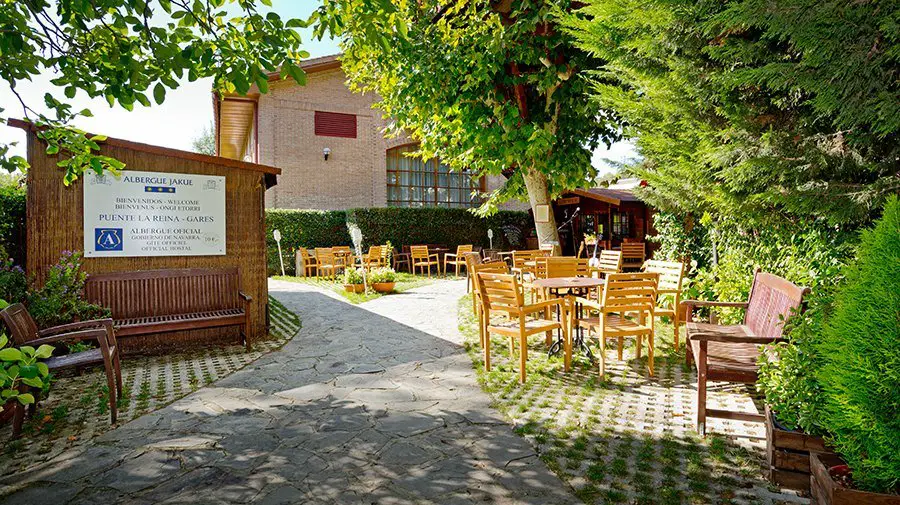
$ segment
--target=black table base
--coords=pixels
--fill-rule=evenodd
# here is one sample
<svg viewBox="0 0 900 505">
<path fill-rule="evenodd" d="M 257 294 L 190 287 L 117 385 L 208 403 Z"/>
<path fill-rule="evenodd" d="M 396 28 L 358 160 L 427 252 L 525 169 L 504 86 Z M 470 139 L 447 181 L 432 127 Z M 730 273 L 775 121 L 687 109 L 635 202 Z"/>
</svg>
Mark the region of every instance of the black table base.
<svg viewBox="0 0 900 505">
<path fill-rule="evenodd" d="M 577 327 L 573 329 L 575 336 L 573 340 L 573 352 L 580 349 L 588 358 L 593 365 L 594 359 L 593 354 L 586 342 L 584 338 L 584 328 Z M 564 288 L 562 289 L 548 289 L 553 295 L 558 297 L 575 296 L 587 296 L 592 288 Z M 563 350 L 564 342 L 561 330 L 558 330 L 558 337 L 556 341 L 552 343 L 548 352 L 548 356 L 553 356 L 558 354 Z M 583 308 L 581 304 L 575 303 L 576 318 L 580 319 L 583 315 Z M 557 313 L 558 321 L 561 315 Z"/>
</svg>

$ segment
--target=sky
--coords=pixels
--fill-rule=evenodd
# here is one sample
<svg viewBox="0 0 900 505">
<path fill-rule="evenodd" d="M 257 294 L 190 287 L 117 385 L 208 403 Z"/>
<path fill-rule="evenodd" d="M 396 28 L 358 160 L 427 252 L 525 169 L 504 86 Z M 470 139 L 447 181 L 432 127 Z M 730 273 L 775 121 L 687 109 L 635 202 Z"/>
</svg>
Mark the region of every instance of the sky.
<svg viewBox="0 0 900 505">
<path fill-rule="evenodd" d="M 73 110 L 90 109 L 94 117 L 78 119 L 73 125 L 88 132 L 151 144 L 190 151 L 192 142 L 206 127 L 212 126 L 213 115 L 211 90 L 212 79 L 203 79 L 192 82 L 183 79 L 180 87 L 174 90 L 168 90 L 164 104 L 145 107 L 136 104 L 134 110 L 129 112 L 117 105 L 111 108 L 104 98 L 91 99 L 81 92 L 68 102 L 73 104 Z M 53 92 L 56 97 L 63 98 L 62 90 L 50 83 L 52 75 L 42 75 L 29 82 L 20 82 L 17 89 L 27 104 L 34 109 L 44 112 L 43 97 L 46 92 Z M 620 142 L 607 149 L 603 146 L 593 153 L 593 164 L 603 174 L 612 170 L 606 159 L 616 162 L 624 162 L 636 156 L 633 145 L 628 142 Z M 284 18 L 306 18 L 319 3 L 312 0 L 273 0 L 273 9 Z M 22 108 L 6 83 L 2 82 L 0 86 L 0 103 L 5 117 L 23 117 Z M 313 58 L 338 53 L 339 49 L 337 42 L 332 40 L 315 41 L 307 35 L 304 39 L 304 47 Z M 19 142 L 12 150 L 11 154 L 25 155 L 25 136 L 22 130 L 0 125 L 0 143 Z"/>
</svg>

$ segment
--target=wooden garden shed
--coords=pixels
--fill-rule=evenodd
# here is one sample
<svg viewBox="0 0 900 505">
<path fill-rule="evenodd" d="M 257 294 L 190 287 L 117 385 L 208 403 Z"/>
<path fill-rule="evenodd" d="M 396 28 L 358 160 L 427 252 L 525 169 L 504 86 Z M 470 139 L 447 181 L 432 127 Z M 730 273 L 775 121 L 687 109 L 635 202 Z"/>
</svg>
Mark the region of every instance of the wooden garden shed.
<svg viewBox="0 0 900 505">
<path fill-rule="evenodd" d="M 8 124 L 27 131 L 27 157 L 31 167 L 27 174 L 27 244 L 26 273 L 38 284 L 44 283 L 48 272 L 65 251 L 85 251 L 84 268 L 90 277 L 117 273 L 119 278 L 145 278 L 148 272 L 166 270 L 184 272 L 217 269 L 237 272 L 240 291 L 246 294 L 246 324 L 240 327 L 219 327 L 172 331 L 123 339 L 122 344 L 126 350 L 162 350 L 190 343 L 237 343 L 243 330 L 249 343 L 265 335 L 268 309 L 266 259 L 264 196 L 266 190 L 275 184 L 279 168 L 111 138 L 101 141 L 101 153 L 124 162 L 127 166 L 121 177 L 86 175 L 68 186 L 63 184 L 64 170 L 58 167 L 59 155 L 46 155 L 46 146 L 30 123 L 11 119 Z M 115 208 L 139 209 L 127 216 L 104 214 L 127 222 L 90 229 L 95 214 L 90 214 L 97 205 L 93 196 L 85 202 L 86 185 L 102 182 L 90 194 L 103 196 L 118 191 L 118 186 L 110 184 L 109 177 L 117 184 L 125 177 L 139 181 L 137 198 L 115 197 L 110 199 Z M 201 189 L 194 187 L 175 188 L 177 184 L 194 184 L 196 180 L 203 181 L 214 196 L 213 212 L 194 212 L 174 233 L 185 233 L 185 242 L 152 233 L 168 233 L 158 222 L 170 220 L 166 214 L 191 211 L 196 203 L 189 195 Z M 165 293 L 137 293 L 133 298 L 154 297 L 162 303 L 199 296 L 198 289 L 174 289 Z M 150 220 L 140 210 L 141 200 L 166 203 L 149 224 L 128 221 Z M 124 228 L 122 234 L 143 232 L 147 235 L 134 235 L 142 240 L 143 247 L 129 252 L 118 232 Z M 219 226 L 220 233 L 206 232 L 190 235 L 210 226 Z M 85 250 L 95 240 L 107 250 Z M 96 230 L 96 238 L 88 235 Z"/>
<path fill-rule="evenodd" d="M 612 249 L 621 247 L 622 243 L 628 241 L 644 241 L 648 235 L 655 235 L 656 231 L 652 225 L 652 217 L 656 210 L 649 206 L 628 189 L 597 188 L 577 189 L 560 196 L 553 204 L 556 220 L 561 226 L 559 231 L 563 254 L 575 254 L 587 233 L 597 235 L 600 240 L 600 248 Z M 658 247 L 654 243 L 647 243 L 647 257 Z"/>
</svg>

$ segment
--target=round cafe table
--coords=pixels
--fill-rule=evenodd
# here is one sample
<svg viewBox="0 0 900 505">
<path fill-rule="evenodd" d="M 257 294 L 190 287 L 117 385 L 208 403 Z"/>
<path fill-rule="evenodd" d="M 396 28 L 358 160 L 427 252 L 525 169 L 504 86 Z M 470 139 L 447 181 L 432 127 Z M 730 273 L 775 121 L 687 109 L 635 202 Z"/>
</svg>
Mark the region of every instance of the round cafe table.
<svg viewBox="0 0 900 505">
<path fill-rule="evenodd" d="M 603 285 L 605 281 L 599 278 L 587 277 L 559 277 L 555 278 L 536 279 L 531 283 L 535 287 L 545 289 L 555 296 L 564 298 L 573 303 L 576 296 L 584 297 L 588 295 L 590 291 Z M 584 339 L 584 332 L 582 328 L 573 328 L 577 334 L 574 339 L 572 348 L 581 349 L 592 362 L 593 356 Z M 562 349 L 563 343 L 561 336 L 556 342 L 552 344 L 548 354 L 552 355 L 557 353 Z M 582 318 L 582 304 L 572 303 L 570 305 L 575 311 L 576 318 Z"/>
</svg>

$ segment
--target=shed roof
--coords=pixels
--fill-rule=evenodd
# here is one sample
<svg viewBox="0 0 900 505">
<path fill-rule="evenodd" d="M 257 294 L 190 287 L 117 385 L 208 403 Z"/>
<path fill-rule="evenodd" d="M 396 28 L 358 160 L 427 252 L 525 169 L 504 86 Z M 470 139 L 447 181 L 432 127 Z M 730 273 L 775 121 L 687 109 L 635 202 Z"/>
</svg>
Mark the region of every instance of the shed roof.
<svg viewBox="0 0 900 505">
<path fill-rule="evenodd" d="M 597 188 L 581 189 L 575 189 L 570 193 L 584 197 L 616 205 L 620 205 L 624 202 L 641 202 L 642 200 L 636 196 L 630 191 L 622 189 L 613 189 L 598 187 Z"/>
<path fill-rule="evenodd" d="M 267 187 L 275 186 L 276 181 L 274 176 L 281 174 L 281 169 L 276 167 L 216 156 L 208 155 L 176 149 L 142 143 L 108 136 L 101 144 L 130 149 L 153 154 L 206 163 L 244 170 L 259 172 L 266 174 Z M 40 129 L 32 123 L 20 119 L 10 118 L 6 122 L 10 126 L 33 132 Z"/>
</svg>

